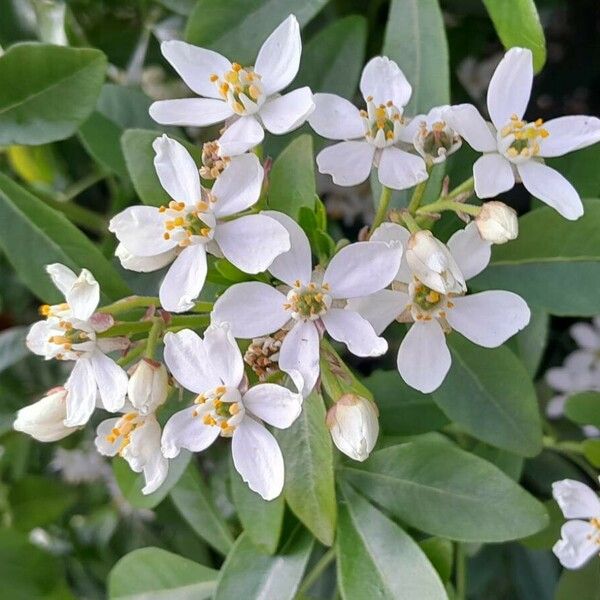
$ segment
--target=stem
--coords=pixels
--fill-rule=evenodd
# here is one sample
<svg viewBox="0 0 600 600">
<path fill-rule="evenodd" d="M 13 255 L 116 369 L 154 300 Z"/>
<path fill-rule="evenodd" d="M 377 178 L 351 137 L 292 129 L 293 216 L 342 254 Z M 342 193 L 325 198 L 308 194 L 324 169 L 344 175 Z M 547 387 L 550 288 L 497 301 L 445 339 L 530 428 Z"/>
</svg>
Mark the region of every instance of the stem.
<svg viewBox="0 0 600 600">
<path fill-rule="evenodd" d="M 200 302 L 195 303 L 194 307 L 191 310 L 191 312 L 203 313 L 207 313 L 211 312 L 214 304 L 213 302 L 204 301 L 200 301 Z"/>
<path fill-rule="evenodd" d="M 128 311 L 137 308 L 145 308 L 151 306 L 160 306 L 160 302 L 157 297 L 145 296 L 131 296 L 100 308 L 97 312 L 111 314 L 113 315 Z"/>
<path fill-rule="evenodd" d="M 303 597 L 335 558 L 335 549 L 330 547 L 323 555 L 304 579 L 302 584 L 298 590 L 296 597 Z"/>
<path fill-rule="evenodd" d="M 371 228 L 371 234 L 384 220 L 387 214 L 392 195 L 392 189 L 382 185 L 382 188 L 379 200 L 377 209 Z"/>
<path fill-rule="evenodd" d="M 149 335 L 147 339 L 145 352 L 144 354 L 145 358 L 152 359 L 154 358 L 155 351 L 161 335 L 164 329 L 164 320 L 160 317 L 153 317 L 152 322 L 152 326 Z"/>
<path fill-rule="evenodd" d="M 446 199 L 452 199 L 461 194 L 468 192 L 472 192 L 474 189 L 474 178 L 470 177 L 455 188 L 446 196 Z"/>
<path fill-rule="evenodd" d="M 456 600 L 466 600 L 466 594 L 467 590 L 466 587 L 467 565 L 466 557 L 463 545 L 460 543 L 456 543 L 455 552 L 455 579 L 456 595 L 455 593 Z"/>
<path fill-rule="evenodd" d="M 121 357 L 116 361 L 120 366 L 124 366 L 128 364 L 137 358 L 142 355 L 146 347 L 146 343 L 141 342 L 132 349 L 133 350 L 128 351 L 125 355 Z"/>
<path fill-rule="evenodd" d="M 118 322 L 110 328 L 105 331 L 98 334 L 98 337 L 103 338 L 126 336 L 139 333 L 144 333 L 150 330 L 152 326 L 152 321 L 139 321 L 137 322 Z"/>
<path fill-rule="evenodd" d="M 402 212 L 400 215 L 407 227 L 411 233 L 415 233 L 421 229 L 414 218 L 410 213 L 406 212 Z"/>
<path fill-rule="evenodd" d="M 203 328 L 208 326 L 210 322 L 210 318 L 209 315 L 176 315 L 171 317 L 171 320 L 167 328 L 170 332 L 173 328 L 182 329 L 188 327 L 193 329 L 196 328 Z"/>
<path fill-rule="evenodd" d="M 451 210 L 456 212 L 465 213 L 476 217 L 481 212 L 481 206 L 463 203 L 451 200 L 443 199 L 419 208 L 416 212 L 417 215 L 424 215 L 442 212 L 443 211 Z"/>
<path fill-rule="evenodd" d="M 428 179 L 418 184 L 415 188 L 408 206 L 408 210 L 410 214 L 415 214 L 421 203 L 427 184 Z"/>
</svg>

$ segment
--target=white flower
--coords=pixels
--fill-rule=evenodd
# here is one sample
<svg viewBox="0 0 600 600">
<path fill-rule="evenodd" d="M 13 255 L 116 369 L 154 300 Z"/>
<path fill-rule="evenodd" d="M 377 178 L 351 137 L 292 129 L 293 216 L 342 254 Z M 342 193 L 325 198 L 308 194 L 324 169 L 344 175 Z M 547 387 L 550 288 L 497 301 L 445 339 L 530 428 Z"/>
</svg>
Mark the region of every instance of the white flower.
<svg viewBox="0 0 600 600">
<path fill-rule="evenodd" d="M 553 496 L 561 509 L 566 519 L 571 519 L 564 524 L 561 529 L 561 538 L 553 547 L 553 551 L 565 568 L 572 569 L 577 569 L 581 567 L 589 560 L 600 552 L 600 500 L 595 492 L 585 484 L 574 480 L 567 479 L 553 483 Z"/>
<path fill-rule="evenodd" d="M 144 415 L 153 412 L 166 401 L 168 393 L 168 374 L 164 364 L 150 359 L 144 358 L 137 363 L 134 368 L 129 380 L 127 393 L 129 400 L 135 409 Z"/>
<path fill-rule="evenodd" d="M 202 339 L 190 329 L 165 335 L 165 361 L 176 379 L 182 386 L 198 395 L 193 406 L 174 414 L 165 425 L 162 440 L 163 453 L 168 458 L 176 457 L 182 447 L 196 453 L 204 450 L 220 436 L 232 438 L 232 454 L 235 467 L 249 487 L 268 501 L 281 494 L 284 482 L 284 462 L 278 443 L 261 421 L 281 429 L 289 428 L 301 413 L 302 396 L 278 385 L 263 382 L 248 389 L 241 353 L 226 324 L 210 325 Z"/>
<path fill-rule="evenodd" d="M 101 404 L 107 411 L 116 412 L 123 406 L 127 387 L 127 374 L 103 352 L 115 349 L 114 340 L 106 339 L 96 339 L 96 332 L 106 329 L 106 319 L 94 319 L 94 312 L 99 302 L 100 293 L 99 286 L 91 273 L 84 268 L 78 277 L 68 268 L 60 264 L 50 264 L 46 269 L 57 288 L 65 295 L 66 303 L 50 306 L 45 304 L 40 310 L 46 319 L 33 324 L 27 336 L 27 346 L 31 351 L 48 359 L 75 361 L 75 365 L 65 385 L 67 392 L 65 426 L 73 427 L 85 424 L 94 410 L 98 396 Z"/>
<path fill-rule="evenodd" d="M 403 110 L 411 95 L 412 88 L 396 63 L 386 57 L 375 57 L 364 67 L 360 82 L 360 89 L 368 109 L 360 111 L 346 99 L 332 94 L 314 94 L 315 110 L 309 118 L 309 123 L 316 133 L 328 139 L 346 141 L 327 147 L 319 153 L 316 160 L 320 172 L 332 175 L 333 181 L 339 185 L 352 186 L 364 182 L 369 176 L 373 166 L 377 167 L 379 180 L 383 185 L 395 189 L 407 189 L 425 180 L 428 176 L 425 163 L 422 158 L 399 148 L 397 144 L 401 142 L 413 143 L 414 131 L 407 132 L 403 118 Z"/>
<path fill-rule="evenodd" d="M 489 201 L 483 204 L 480 212 L 475 219 L 475 223 L 482 238 L 485 240 L 495 244 L 502 244 L 517 237 L 518 233 L 518 221 L 516 211 L 502 202 L 494 201 Z"/>
<path fill-rule="evenodd" d="M 27 434 L 40 442 L 52 442 L 65 438 L 78 428 L 65 426 L 64 421 L 66 417 L 66 402 L 67 392 L 64 387 L 58 387 L 48 391 L 45 396 L 36 402 L 19 410 L 16 419 L 13 424 L 13 429 Z"/>
<path fill-rule="evenodd" d="M 454 329 L 474 343 L 484 347 L 497 347 L 528 324 L 531 312 L 520 296 L 508 291 L 486 291 L 465 296 L 461 293 L 441 293 L 424 284 L 410 269 L 404 260 L 390 289 L 385 289 L 367 298 L 358 298 L 349 302 L 349 308 L 356 310 L 369 320 L 379 335 L 395 318 L 402 322 L 414 322 L 400 345 L 397 360 L 399 373 L 407 384 L 424 393 L 431 393 L 441 385 L 451 365 L 451 357 L 444 335 Z M 448 247 L 465 280 L 472 278 L 486 267 L 490 259 L 490 244 L 482 239 L 475 224 L 471 223 L 450 238 Z M 397 224 L 385 223 L 376 230 L 371 239 L 378 240 L 396 240 L 406 244 L 410 235 L 406 229 Z"/>
<path fill-rule="evenodd" d="M 216 52 L 179 41 L 168 41 L 161 44 L 162 53 L 186 83 L 200 98 L 157 101 L 150 106 L 150 114 L 155 121 L 167 125 L 206 126 L 232 119 L 219 141 L 221 155 L 231 156 L 244 153 L 262 142 L 264 135 L 263 127 L 273 134 L 284 134 L 302 125 L 314 108 L 311 90 L 306 86 L 281 95 L 279 92 L 290 84 L 298 72 L 301 53 L 300 27 L 295 16 L 290 14 L 271 34 L 263 44 L 256 59 L 254 67 L 244 67 L 229 60 Z"/>
<path fill-rule="evenodd" d="M 367 459 L 375 444 L 379 433 L 378 411 L 375 403 L 368 399 L 354 394 L 345 394 L 328 410 L 326 422 L 333 440 L 337 448 L 352 459 L 362 462 Z"/>
<path fill-rule="evenodd" d="M 270 273 L 285 284 L 277 288 L 262 282 L 246 282 L 234 285 L 224 292 L 214 305 L 212 316 L 213 322 L 228 322 L 235 337 L 254 338 L 275 332 L 285 327 L 288 331 L 281 345 L 279 353 L 279 368 L 289 374 L 295 370 L 302 375 L 304 382 L 303 395 L 307 395 L 316 383 L 319 373 L 319 353 L 320 337 L 325 329 L 332 338 L 345 344 L 350 352 L 358 356 L 378 356 L 387 352 L 387 342 L 376 334 L 372 326 L 355 311 L 346 309 L 347 299 L 371 294 L 383 288 L 391 282 L 400 264 L 402 249 L 400 245 L 383 242 L 359 242 L 343 247 L 331 260 L 324 272 L 318 268 L 313 271 L 309 241 L 299 225 L 286 215 L 267 212 L 285 226 L 290 235 L 291 249 L 275 259 L 269 269 Z"/>
<path fill-rule="evenodd" d="M 528 49 L 512 48 L 507 52 L 495 71 L 488 89 L 487 106 L 493 125 L 486 123 L 474 106 L 467 104 L 452 107 L 446 115 L 449 124 L 476 150 L 484 154 L 475 162 L 473 170 L 476 194 L 481 198 L 493 197 L 512 188 L 517 177 L 531 194 L 554 208 L 567 219 L 578 219 L 583 213 L 583 206 L 577 192 L 569 182 L 555 170 L 544 164 L 542 158 L 560 156 L 600 141 L 600 119 L 587 116 L 565 116 L 543 123 L 541 119 L 531 122 L 524 121 L 523 116 L 530 98 L 533 76 L 532 52 Z"/>
<path fill-rule="evenodd" d="M 141 491 L 145 494 L 149 494 L 157 490 L 164 481 L 168 472 L 168 461 L 163 455 L 161 448 L 161 428 L 153 412 L 145 415 L 133 410 L 125 412 L 121 417 L 107 419 L 100 423 L 97 428 L 95 442 L 96 447 L 101 454 L 112 457 L 118 454 L 126 460 L 133 471 L 138 473 L 143 472 L 145 480 L 145 485 Z"/>
<path fill-rule="evenodd" d="M 164 135 L 154 141 L 153 146 L 156 153 L 154 164 L 162 186 L 173 199 L 167 207 L 137 206 L 129 207 L 110 220 L 109 228 L 118 238 L 120 245 L 116 253 L 124 267 L 143 272 L 157 270 L 173 262 L 161 284 L 159 296 L 163 307 L 171 312 L 182 312 L 190 309 L 203 288 L 207 271 L 207 252 L 226 258 L 245 273 L 257 273 L 266 269 L 276 256 L 290 249 L 289 237 L 285 229 L 274 219 L 264 214 L 253 214 L 231 219 L 231 216 L 252 206 L 259 199 L 264 172 L 255 154 L 246 154 L 232 159 L 210 190 L 201 189 L 198 170 L 191 156 L 181 144 Z"/>
</svg>

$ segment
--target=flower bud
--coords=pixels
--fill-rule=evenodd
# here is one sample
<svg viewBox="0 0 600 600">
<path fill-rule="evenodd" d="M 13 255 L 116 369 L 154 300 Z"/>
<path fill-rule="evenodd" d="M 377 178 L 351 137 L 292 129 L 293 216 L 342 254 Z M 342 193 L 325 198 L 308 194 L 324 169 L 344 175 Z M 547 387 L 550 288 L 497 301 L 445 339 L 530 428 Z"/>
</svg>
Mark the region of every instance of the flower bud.
<svg viewBox="0 0 600 600">
<path fill-rule="evenodd" d="M 378 411 L 375 403 L 368 399 L 354 394 L 344 394 L 328 411 L 326 421 L 334 443 L 339 450 L 351 458 L 363 462 L 369 455 L 377 440 L 379 430 Z"/>
<path fill-rule="evenodd" d="M 159 406 L 165 402 L 168 394 L 168 376 L 166 368 L 164 364 L 150 359 L 144 358 L 135 366 L 128 383 L 128 397 L 130 402 L 141 414 L 145 415 L 155 411 Z"/>
<path fill-rule="evenodd" d="M 421 230 L 412 234 L 407 243 L 406 260 L 413 274 L 424 284 L 431 289 L 443 294 L 454 293 L 461 293 L 466 291 L 466 286 L 464 278 L 457 264 L 445 244 L 436 239 L 429 230 Z"/>
<path fill-rule="evenodd" d="M 25 433 L 37 440 L 43 442 L 52 442 L 62 439 L 78 429 L 75 427 L 68 427 L 63 424 L 66 417 L 66 401 L 67 391 L 62 387 L 50 389 L 43 398 L 36 402 L 19 410 L 13 428 L 17 431 Z"/>
<path fill-rule="evenodd" d="M 518 233 L 518 223 L 517 214 L 515 210 L 501 202 L 495 201 L 490 201 L 484 203 L 478 216 L 476 217 L 475 222 L 480 234 L 483 239 L 495 244 L 502 244 L 517 237 Z"/>
</svg>

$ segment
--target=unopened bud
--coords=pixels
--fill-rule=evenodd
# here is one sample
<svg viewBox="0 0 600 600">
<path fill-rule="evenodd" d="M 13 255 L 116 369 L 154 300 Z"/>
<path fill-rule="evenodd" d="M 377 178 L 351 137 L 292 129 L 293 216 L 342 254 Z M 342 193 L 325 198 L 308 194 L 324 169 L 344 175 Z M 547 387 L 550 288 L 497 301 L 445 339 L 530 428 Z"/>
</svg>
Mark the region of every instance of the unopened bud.
<svg viewBox="0 0 600 600">
<path fill-rule="evenodd" d="M 517 237 L 518 233 L 518 220 L 516 211 L 502 202 L 496 201 L 489 201 L 484 203 L 478 216 L 476 217 L 475 222 L 480 234 L 483 239 L 495 244 L 502 244 Z"/>
<path fill-rule="evenodd" d="M 354 394 L 344 394 L 327 412 L 326 422 L 334 443 L 339 450 L 351 458 L 362 462 L 367 458 L 375 445 L 379 433 L 378 412 L 375 403 L 368 399 Z"/>
<path fill-rule="evenodd" d="M 40 400 L 19 410 L 13 428 L 17 431 L 25 433 L 37 440 L 43 442 L 52 442 L 62 439 L 78 429 L 75 427 L 68 427 L 63 424 L 66 417 L 66 401 L 67 391 L 62 386 L 51 390 Z"/>
<path fill-rule="evenodd" d="M 153 412 L 161 405 L 165 402 L 168 394 L 168 374 L 164 364 L 150 359 L 144 358 L 135 366 L 128 383 L 128 397 L 131 403 L 141 414 L 146 415 Z"/>
</svg>

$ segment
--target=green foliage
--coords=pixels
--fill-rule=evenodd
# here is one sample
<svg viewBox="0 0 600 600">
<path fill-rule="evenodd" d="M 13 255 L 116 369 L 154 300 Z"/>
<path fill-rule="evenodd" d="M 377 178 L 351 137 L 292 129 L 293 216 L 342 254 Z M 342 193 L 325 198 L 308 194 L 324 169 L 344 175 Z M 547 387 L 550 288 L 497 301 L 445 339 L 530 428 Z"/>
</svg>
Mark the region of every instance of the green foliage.
<svg viewBox="0 0 600 600">
<path fill-rule="evenodd" d="M 555 600 L 571 600 L 575 598 L 578 600 L 596 600 L 600 599 L 600 566 L 597 560 L 593 560 L 580 570 L 572 571 L 565 570 L 559 581 L 556 593 Z"/>
<path fill-rule="evenodd" d="M 592 425 L 596 427 L 600 427 L 600 392 L 591 392 L 583 392 L 575 394 L 569 397 L 565 405 L 565 415 L 574 422 L 583 425 Z"/>
</svg>

